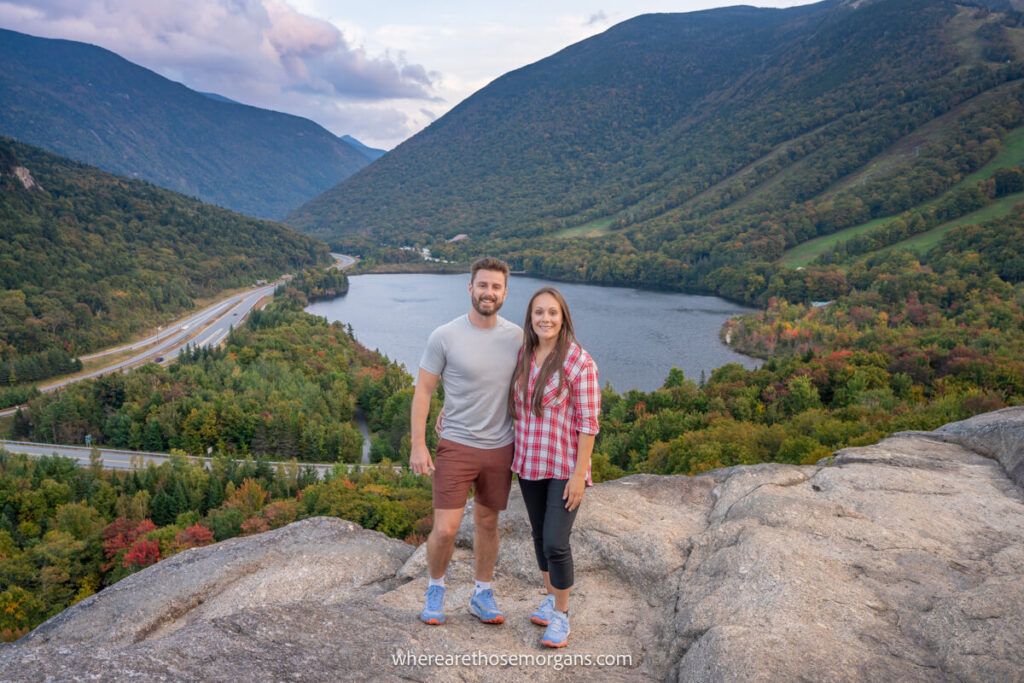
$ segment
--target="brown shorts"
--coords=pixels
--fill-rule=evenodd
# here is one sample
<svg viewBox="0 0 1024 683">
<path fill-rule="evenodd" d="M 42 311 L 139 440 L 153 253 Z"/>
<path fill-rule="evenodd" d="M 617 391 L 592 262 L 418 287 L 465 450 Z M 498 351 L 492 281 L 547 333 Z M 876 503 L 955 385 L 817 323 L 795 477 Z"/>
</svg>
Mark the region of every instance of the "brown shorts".
<svg viewBox="0 0 1024 683">
<path fill-rule="evenodd" d="M 507 506 L 511 485 L 514 444 L 492 449 L 482 449 L 468 446 L 441 438 L 436 449 L 433 477 L 433 508 L 438 509 L 462 509 L 465 505 L 472 484 L 475 498 L 480 504 L 495 510 L 504 510 Z"/>
</svg>

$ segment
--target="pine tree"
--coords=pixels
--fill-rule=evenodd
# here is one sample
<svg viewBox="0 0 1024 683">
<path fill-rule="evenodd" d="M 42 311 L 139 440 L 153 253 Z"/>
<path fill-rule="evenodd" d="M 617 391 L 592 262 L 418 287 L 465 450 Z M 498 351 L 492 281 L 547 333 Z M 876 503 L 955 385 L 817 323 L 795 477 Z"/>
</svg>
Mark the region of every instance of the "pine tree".
<svg viewBox="0 0 1024 683">
<path fill-rule="evenodd" d="M 32 433 L 32 424 L 26 413 L 19 407 L 15 412 L 12 430 L 12 438 L 15 440 L 26 439 L 30 437 Z"/>
<path fill-rule="evenodd" d="M 166 490 L 161 490 L 153 499 L 151 505 L 151 514 L 153 522 L 159 526 L 165 526 L 174 522 L 178 513 L 178 509 L 173 497 L 166 492 Z"/>
</svg>

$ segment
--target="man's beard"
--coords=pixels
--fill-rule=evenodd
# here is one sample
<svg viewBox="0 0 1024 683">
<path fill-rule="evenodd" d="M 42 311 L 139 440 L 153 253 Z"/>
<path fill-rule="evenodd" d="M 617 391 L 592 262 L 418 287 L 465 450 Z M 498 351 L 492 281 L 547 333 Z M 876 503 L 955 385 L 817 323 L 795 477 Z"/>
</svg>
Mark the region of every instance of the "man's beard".
<svg viewBox="0 0 1024 683">
<path fill-rule="evenodd" d="M 473 308 L 482 316 L 488 316 L 495 315 L 501 307 L 503 303 L 502 299 L 496 296 L 494 296 L 492 301 L 486 303 L 493 304 L 493 309 L 489 310 L 483 309 L 481 305 L 482 301 L 485 297 L 491 298 L 490 295 L 482 295 L 479 297 L 472 297 L 471 299 Z"/>
</svg>

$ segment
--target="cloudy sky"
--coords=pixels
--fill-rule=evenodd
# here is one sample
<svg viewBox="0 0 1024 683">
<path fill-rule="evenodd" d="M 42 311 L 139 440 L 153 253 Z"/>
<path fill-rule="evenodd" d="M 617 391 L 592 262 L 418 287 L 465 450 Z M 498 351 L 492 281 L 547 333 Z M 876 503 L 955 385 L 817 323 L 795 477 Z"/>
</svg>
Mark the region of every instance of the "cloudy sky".
<svg viewBox="0 0 1024 683">
<path fill-rule="evenodd" d="M 389 149 L 428 125 L 473 92 L 508 71 L 536 61 L 635 15 L 652 12 L 677 12 L 736 4 L 783 7 L 803 4 L 808 0 L 565 0 L 558 2 L 529 0 L 498 3 L 394 0 L 352 2 L 325 0 L 0 0 L 0 27 L 45 37 L 71 39 L 99 45 L 194 89 L 217 93 L 244 103 L 308 117 L 337 134 L 350 134 L 371 145 Z"/>
</svg>

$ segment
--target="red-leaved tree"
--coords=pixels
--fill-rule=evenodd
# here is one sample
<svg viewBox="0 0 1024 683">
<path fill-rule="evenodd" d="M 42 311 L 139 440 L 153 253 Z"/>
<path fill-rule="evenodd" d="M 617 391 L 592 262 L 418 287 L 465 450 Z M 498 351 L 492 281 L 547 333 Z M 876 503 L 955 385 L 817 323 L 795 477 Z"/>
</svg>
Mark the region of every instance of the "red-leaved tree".
<svg viewBox="0 0 1024 683">
<path fill-rule="evenodd" d="M 197 523 L 177 533 L 175 540 L 178 546 L 183 550 L 196 547 L 201 547 L 214 543 L 214 537 L 212 531 L 201 524 Z"/>
<path fill-rule="evenodd" d="M 124 556 L 122 561 L 125 568 L 142 568 L 147 567 L 159 561 L 160 557 L 159 543 L 155 540 L 141 538 L 136 540 L 128 551 Z"/>
<path fill-rule="evenodd" d="M 138 522 L 124 518 L 118 518 L 103 530 L 103 543 L 104 553 L 108 561 L 102 568 L 105 572 L 121 563 L 117 562 L 117 558 L 128 549 L 132 548 L 138 539 L 155 530 L 157 526 L 149 519 Z"/>
</svg>

